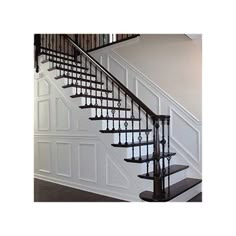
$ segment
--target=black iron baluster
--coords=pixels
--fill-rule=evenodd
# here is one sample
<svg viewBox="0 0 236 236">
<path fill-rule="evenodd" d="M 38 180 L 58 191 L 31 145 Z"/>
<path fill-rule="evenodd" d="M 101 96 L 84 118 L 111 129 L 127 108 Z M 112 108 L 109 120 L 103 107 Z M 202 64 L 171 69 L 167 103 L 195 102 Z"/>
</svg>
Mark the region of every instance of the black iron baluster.
<svg viewBox="0 0 236 236">
<path fill-rule="evenodd" d="M 45 47 L 44 51 L 47 53 L 48 52 L 47 49 L 47 42 L 48 38 L 46 33 L 45 36 Z M 48 55 L 46 53 L 45 57 L 46 61 L 48 59 Z"/>
<path fill-rule="evenodd" d="M 52 41 L 52 50 L 55 50 L 54 49 L 54 34 L 51 35 Z M 52 51 L 52 67 L 54 67 L 54 52 Z"/>
<path fill-rule="evenodd" d="M 61 56 L 62 48 L 62 37 L 63 36 L 59 35 L 59 56 Z M 61 57 L 59 58 L 60 66 L 59 64 L 60 69 L 59 72 L 61 77 L 62 73 L 61 71 L 62 67 L 62 58 Z"/>
<path fill-rule="evenodd" d="M 132 143 L 133 145 L 134 143 L 134 120 L 132 119 L 131 123 L 132 121 Z M 131 101 L 131 110 L 132 108 L 131 114 L 131 118 L 134 118 L 134 109 L 133 98 Z M 132 159 L 136 159 L 134 157 L 134 146 L 132 145 Z"/>
<path fill-rule="evenodd" d="M 163 155 L 162 160 L 162 187 L 164 193 L 165 187 L 165 157 L 164 159 L 165 153 L 165 142 L 166 144 L 165 137 L 165 118 L 162 118 L 161 122 L 162 124 L 162 138 L 161 142 L 162 146 L 162 157 Z"/>
<path fill-rule="evenodd" d="M 80 57 L 80 63 L 82 66 L 82 63 L 83 57 L 81 52 L 79 53 Z M 82 87 L 82 80 L 80 80 L 80 87 Z M 82 88 L 80 88 L 80 95 L 82 95 Z M 80 74 L 79 78 L 82 78 L 82 75 Z M 81 72 L 81 69 L 80 70 Z"/>
<path fill-rule="evenodd" d="M 121 132 L 120 131 L 121 131 L 120 116 L 120 108 L 121 104 L 119 100 L 117 104 L 118 106 L 118 111 L 119 123 L 119 144 L 121 144 Z M 120 87 L 118 87 L 118 98 L 120 101 Z"/>
<path fill-rule="evenodd" d="M 147 162 L 146 161 L 146 166 L 147 170 L 146 175 L 149 176 L 149 145 L 147 145 L 147 152 L 146 156 L 147 154 L 146 158 Z M 148 135 L 149 137 L 148 124 L 148 113 L 146 113 L 146 141 L 148 144 L 149 138 Z"/>
<path fill-rule="evenodd" d="M 88 95 L 87 91 L 88 83 L 87 76 L 87 72 L 85 76 L 86 80 L 86 84 L 85 87 L 86 85 L 85 90 L 85 102 L 86 100 L 85 105 L 87 105 L 87 101 L 88 97 L 87 95 Z M 85 66 L 87 69 L 87 57 L 85 57 Z M 91 102 L 91 97 L 90 100 Z"/>
<path fill-rule="evenodd" d="M 59 35 L 55 34 L 55 38 L 56 42 L 55 45 L 56 51 L 56 55 L 55 59 L 56 61 L 56 65 L 58 65 L 58 57 L 57 59 L 58 53 L 58 36 Z"/>
<path fill-rule="evenodd" d="M 139 123 L 139 138 L 138 136 L 139 143 L 139 160 L 143 159 L 141 157 L 141 142 L 142 138 L 141 133 L 141 109 L 139 105 L 138 109 Z M 148 147 L 148 144 L 147 145 Z"/>
<path fill-rule="evenodd" d="M 167 145 L 168 150 L 167 151 L 169 156 L 170 151 L 170 117 L 168 117 L 167 120 L 167 132 L 168 138 L 167 136 L 168 141 Z M 170 173 L 169 175 L 170 171 L 170 164 L 171 156 L 170 156 L 167 157 L 168 165 L 168 194 L 170 194 Z"/>
<path fill-rule="evenodd" d="M 51 53 L 50 48 L 51 50 L 51 34 L 48 35 L 49 37 L 48 41 L 49 45 L 48 44 L 49 51 L 49 58 L 50 60 Z"/>
<path fill-rule="evenodd" d="M 63 63 L 63 67 L 64 71 L 63 69 L 63 75 L 66 76 L 65 69 L 66 69 L 65 62 L 65 58 L 66 46 L 65 37 L 63 37 L 63 41 L 64 39 L 63 44 L 63 53 L 65 54 L 60 55 L 63 57 L 63 61 L 64 65 Z"/>
<path fill-rule="evenodd" d="M 108 106 L 108 76 L 106 76 L 106 87 L 107 91 L 106 94 L 107 102 L 106 100 L 107 110 L 107 115 L 106 113 L 107 121 L 107 130 L 109 130 L 109 124 L 108 117 L 109 119 Z"/>
<path fill-rule="evenodd" d="M 101 116 L 99 117 L 103 117 L 103 111 L 102 107 L 103 105 L 103 101 L 102 96 L 103 98 L 102 94 L 103 96 L 102 91 L 102 85 L 101 83 L 100 85 L 100 89 L 101 95 L 100 93 L 101 99 Z M 102 79 L 103 73 L 101 69 L 100 76 L 100 82 L 102 83 Z"/>
<path fill-rule="evenodd" d="M 115 112 L 114 107 L 114 100 L 112 102 L 112 108 L 113 108 L 111 112 L 112 112 L 113 122 L 112 120 L 113 126 L 112 130 L 115 130 L 114 126 L 115 128 L 114 123 L 114 110 Z M 114 83 L 112 80 L 112 98 L 114 99 Z"/>
<path fill-rule="evenodd" d="M 127 145 L 128 144 L 127 139 L 127 129 L 128 125 L 127 118 L 127 95 L 125 92 L 125 125 L 124 123 L 125 127 L 125 131 L 126 129 L 125 136 L 125 144 Z"/>
<path fill-rule="evenodd" d="M 67 44 L 66 51 L 67 57 L 66 55 L 67 59 L 67 64 L 69 61 L 69 42 L 67 39 Z M 66 67 L 67 71 L 67 83 L 69 86 L 70 79 L 69 81 L 69 74 L 70 76 L 69 69 L 69 65 L 68 63 Z M 74 80 L 72 79 L 70 80 L 72 81 Z M 73 76 L 73 74 L 70 75 Z"/>
<path fill-rule="evenodd" d="M 92 94 L 92 78 L 90 75 L 90 97 Z M 90 60 L 89 67 L 89 72 L 91 75 L 92 71 L 92 63 Z M 92 107 L 92 101 L 90 98 L 90 104 Z"/>
<path fill-rule="evenodd" d="M 95 88 L 95 97 L 96 95 L 95 102 L 95 106 L 96 106 L 95 111 L 96 115 L 95 113 L 95 117 L 98 117 L 97 112 L 97 105 L 98 107 L 97 99 L 97 95 L 98 97 L 97 92 L 97 82 L 95 85 L 96 90 Z M 98 80 L 98 77 L 97 79 L 98 75 L 97 66 L 95 66 L 95 70 L 96 80 Z"/>
</svg>

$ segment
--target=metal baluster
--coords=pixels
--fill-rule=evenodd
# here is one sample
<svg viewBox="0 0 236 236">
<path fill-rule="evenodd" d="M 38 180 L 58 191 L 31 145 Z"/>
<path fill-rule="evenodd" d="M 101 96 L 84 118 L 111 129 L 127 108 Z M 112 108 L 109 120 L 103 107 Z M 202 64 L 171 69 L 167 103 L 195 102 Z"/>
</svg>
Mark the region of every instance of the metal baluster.
<svg viewBox="0 0 236 236">
<path fill-rule="evenodd" d="M 141 133 L 141 109 L 139 105 L 138 109 L 139 117 L 140 121 L 139 119 L 139 138 L 138 136 L 139 144 L 139 160 L 142 160 L 141 155 L 141 142 L 142 138 Z M 148 144 L 147 145 L 148 147 Z"/>
<path fill-rule="evenodd" d="M 126 139 L 125 144 L 127 145 L 128 144 L 127 139 L 127 129 L 128 125 L 127 118 L 127 95 L 125 92 L 125 131 L 126 129 L 125 136 L 125 141 Z"/>
<path fill-rule="evenodd" d="M 83 59 L 81 51 L 79 54 L 80 56 L 80 62 L 82 66 L 82 61 Z M 81 94 L 82 96 L 82 88 L 80 88 L 80 96 Z M 80 82 L 80 87 L 82 86 L 82 81 L 81 79 Z M 82 77 L 80 73 L 79 79 L 80 77 L 82 79 Z M 81 72 L 81 68 L 80 71 Z"/>
<path fill-rule="evenodd" d="M 54 34 L 52 34 L 51 38 L 52 36 L 52 50 L 55 50 L 54 49 Z M 54 67 L 54 52 L 52 51 L 52 67 Z"/>
<path fill-rule="evenodd" d="M 95 107 L 96 105 L 95 112 L 96 113 L 95 117 L 99 117 L 97 115 L 97 105 L 98 107 L 97 98 L 97 82 L 95 85 L 96 88 L 95 93 L 96 98 L 95 99 Z M 96 77 L 98 77 L 97 66 L 95 66 L 95 70 L 96 80 L 96 82 L 98 78 Z"/>
<path fill-rule="evenodd" d="M 62 37 L 63 36 L 59 35 L 59 56 L 61 56 L 62 48 Z M 59 72 L 61 77 L 62 74 L 61 69 L 62 67 L 62 63 L 61 65 L 62 61 L 62 58 L 59 58 L 60 66 L 59 65 L 60 69 Z"/>
<path fill-rule="evenodd" d="M 92 94 L 92 78 L 90 75 L 90 97 Z M 91 75 L 92 71 L 92 63 L 90 60 L 89 67 L 89 72 Z M 90 99 L 90 104 L 92 107 L 92 99 Z"/>
<path fill-rule="evenodd" d="M 63 62 L 64 64 L 65 63 L 65 51 L 66 49 L 65 50 L 66 46 L 65 37 L 63 37 L 64 42 L 63 43 L 63 52 L 64 54 L 60 55 L 63 57 Z M 66 69 L 65 64 L 64 65 L 63 63 L 63 70 L 64 68 L 63 72 L 64 76 L 66 76 L 65 69 Z"/>
<path fill-rule="evenodd" d="M 67 40 L 66 54 L 68 55 L 66 55 L 67 61 L 68 64 L 69 60 L 69 41 Z M 69 71 L 67 71 L 67 82 L 68 86 L 69 84 L 70 79 L 69 81 L 69 75 L 70 75 Z M 69 70 L 69 65 L 70 64 L 66 65 L 66 69 Z M 72 74 L 71 74 L 72 76 L 74 75 Z"/>
<path fill-rule="evenodd" d="M 120 100 L 117 105 L 118 105 L 118 109 L 119 109 L 118 111 L 119 123 L 119 144 L 121 144 L 121 131 L 120 133 L 121 129 L 120 118 L 120 108 L 121 105 Z M 118 99 L 120 99 L 120 87 L 118 87 Z"/>
<path fill-rule="evenodd" d="M 87 78 L 87 72 L 85 76 L 86 80 L 86 85 L 84 86 L 86 86 L 85 91 L 85 97 L 86 95 L 85 99 L 86 103 L 85 101 L 85 105 L 87 105 L 87 101 L 88 97 L 87 98 L 88 93 L 87 92 L 87 88 L 88 84 L 87 83 L 88 83 Z M 87 57 L 85 57 L 85 67 L 87 67 Z M 91 102 L 91 97 L 90 100 Z"/>
<path fill-rule="evenodd" d="M 48 44 L 49 52 L 49 58 L 50 60 L 51 50 L 50 52 L 51 47 L 50 49 L 51 45 L 51 34 L 47 35 L 49 36 L 49 41 L 48 39 L 49 45 Z"/>
<path fill-rule="evenodd" d="M 102 119 L 103 115 L 103 110 L 102 112 L 103 108 L 102 110 L 103 102 L 102 96 L 103 98 L 102 94 L 103 96 L 102 91 L 102 85 L 101 83 L 100 85 L 100 89 L 101 95 L 100 93 L 101 99 L 101 116 L 100 116 Z M 102 77 L 103 73 L 101 69 L 100 76 L 100 82 L 102 83 Z"/>
<path fill-rule="evenodd" d="M 112 102 L 112 109 L 113 107 L 112 111 L 112 115 L 113 119 L 112 124 L 113 122 L 113 126 L 112 130 L 115 130 L 114 125 L 114 111 L 113 113 L 114 109 L 114 100 Z M 114 99 L 114 83 L 112 80 L 112 98 Z"/>
<path fill-rule="evenodd" d="M 146 175 L 149 176 L 149 145 L 147 145 L 147 154 L 146 159 L 147 161 L 146 166 L 147 170 Z M 149 136 L 148 125 L 148 113 L 146 113 L 146 140 L 147 144 L 149 140 L 148 134 Z"/>
<path fill-rule="evenodd" d="M 107 102 L 106 100 L 107 109 L 107 113 L 106 117 L 109 118 L 108 107 L 108 76 L 106 76 L 106 87 L 107 91 L 106 94 Z M 109 122 L 107 118 L 107 130 L 109 130 Z"/>
<path fill-rule="evenodd" d="M 56 44 L 55 42 L 56 51 L 56 55 L 55 59 L 56 61 L 56 65 L 58 65 L 58 57 L 57 59 L 58 53 L 58 36 L 56 33 L 55 36 Z"/>
<path fill-rule="evenodd" d="M 132 121 L 132 144 L 134 144 L 134 120 L 132 119 L 131 123 Z M 134 118 L 134 109 L 133 98 L 131 101 L 131 110 L 132 108 L 131 115 L 132 113 L 131 118 Z M 132 159 L 136 159 L 134 157 L 134 146 L 132 146 Z"/>
<path fill-rule="evenodd" d="M 168 117 L 167 120 L 167 131 L 168 139 L 168 143 L 167 145 L 168 149 L 167 151 L 169 155 L 170 151 L 170 117 Z M 168 163 L 168 194 L 170 194 L 170 164 L 171 156 L 169 156 L 167 157 Z"/>
</svg>

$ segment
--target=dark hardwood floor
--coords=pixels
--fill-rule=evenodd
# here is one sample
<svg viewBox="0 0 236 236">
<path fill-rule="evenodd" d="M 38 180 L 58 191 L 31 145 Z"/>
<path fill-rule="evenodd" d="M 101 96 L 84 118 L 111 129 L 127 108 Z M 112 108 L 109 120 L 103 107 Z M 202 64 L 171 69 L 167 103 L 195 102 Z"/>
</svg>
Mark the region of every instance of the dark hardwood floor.
<svg viewBox="0 0 236 236">
<path fill-rule="evenodd" d="M 37 202 L 125 202 L 125 201 L 93 193 L 76 189 L 61 185 L 41 180 L 37 179 L 34 179 L 34 201 Z"/>
</svg>

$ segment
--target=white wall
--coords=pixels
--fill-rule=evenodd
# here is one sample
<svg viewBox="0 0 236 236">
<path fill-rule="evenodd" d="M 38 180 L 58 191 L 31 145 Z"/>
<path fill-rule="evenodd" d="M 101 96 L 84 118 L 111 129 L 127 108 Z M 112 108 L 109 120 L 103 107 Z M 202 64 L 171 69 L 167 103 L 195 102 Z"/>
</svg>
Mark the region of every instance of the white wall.
<svg viewBox="0 0 236 236">
<path fill-rule="evenodd" d="M 202 83 L 201 68 L 202 59 L 201 40 L 192 40 L 185 35 L 175 35 L 141 35 L 139 39 L 134 43 L 126 46 L 125 44 L 120 47 L 115 48 L 114 51 L 130 64 L 136 68 L 146 76 L 190 112 L 199 120 L 201 121 L 201 87 Z"/>
</svg>

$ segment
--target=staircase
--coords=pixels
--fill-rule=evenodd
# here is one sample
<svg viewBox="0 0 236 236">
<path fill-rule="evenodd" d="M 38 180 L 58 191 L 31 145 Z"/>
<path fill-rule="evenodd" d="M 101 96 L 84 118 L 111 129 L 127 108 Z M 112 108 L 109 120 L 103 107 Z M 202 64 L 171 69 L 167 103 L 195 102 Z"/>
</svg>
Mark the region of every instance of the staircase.
<svg viewBox="0 0 236 236">
<path fill-rule="evenodd" d="M 93 116 L 89 120 L 102 122 L 102 129 L 99 131 L 104 134 L 113 134 L 116 141 L 112 146 L 118 148 L 127 148 L 130 156 L 124 157 L 124 161 L 136 164 L 146 163 L 146 172 L 137 176 L 140 178 L 153 182 L 153 191 L 144 191 L 139 194 L 140 198 L 145 201 L 151 201 L 162 202 L 169 201 L 201 183 L 201 179 L 191 178 L 186 178 L 174 184 L 170 184 L 170 176 L 189 168 L 185 165 L 171 164 L 171 160 L 175 157 L 176 153 L 170 151 L 170 115 L 157 115 L 150 109 L 137 97 L 114 76 L 84 50 L 78 40 L 72 38 L 67 35 L 50 35 L 42 34 L 40 35 L 35 35 L 35 62 L 36 72 L 39 72 L 39 56 L 43 57 L 42 63 L 48 63 L 50 66 L 49 71 L 55 71 L 55 80 L 65 80 L 63 88 L 72 90 L 71 98 L 76 99 L 81 98 L 83 104 L 79 107 L 82 109 L 92 109 Z"/>
</svg>

